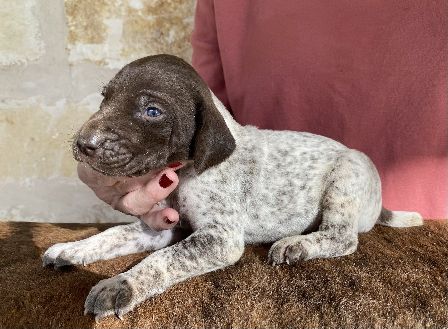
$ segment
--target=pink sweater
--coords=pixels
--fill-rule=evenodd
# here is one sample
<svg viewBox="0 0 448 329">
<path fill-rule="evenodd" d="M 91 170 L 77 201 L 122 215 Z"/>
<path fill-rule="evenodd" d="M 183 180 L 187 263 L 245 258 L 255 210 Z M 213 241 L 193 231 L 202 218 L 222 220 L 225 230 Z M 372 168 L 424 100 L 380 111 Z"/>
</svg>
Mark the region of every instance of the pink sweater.
<svg viewBox="0 0 448 329">
<path fill-rule="evenodd" d="M 426 218 L 448 218 L 448 116 L 447 112 L 448 22 L 448 0 L 368 0 L 364 1 L 342 0 L 253 0 L 198 0 L 194 32 L 192 36 L 193 54 L 193 65 L 215 93 L 231 111 L 238 122 L 269 129 L 305 131 L 330 137 L 367 154 L 377 166 L 382 179 L 384 205 L 391 210 L 417 210 Z"/>
</svg>

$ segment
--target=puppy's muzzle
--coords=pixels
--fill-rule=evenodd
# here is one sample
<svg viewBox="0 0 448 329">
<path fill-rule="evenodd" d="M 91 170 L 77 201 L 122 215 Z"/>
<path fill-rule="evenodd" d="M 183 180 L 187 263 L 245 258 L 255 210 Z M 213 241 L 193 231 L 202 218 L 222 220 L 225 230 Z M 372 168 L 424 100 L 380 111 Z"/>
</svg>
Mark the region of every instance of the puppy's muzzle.
<svg viewBox="0 0 448 329">
<path fill-rule="evenodd" d="M 111 167 L 122 166 L 126 165 L 131 160 L 132 155 L 125 146 L 125 141 L 119 139 L 117 135 L 112 133 L 98 132 L 99 131 L 93 132 L 89 129 L 85 130 L 82 129 L 78 134 L 74 142 L 74 152 L 75 158 L 80 161 L 86 162 L 92 165 L 107 165 Z"/>
<path fill-rule="evenodd" d="M 95 155 L 96 151 L 100 148 L 104 141 L 104 138 L 99 137 L 94 135 L 91 136 L 87 138 L 83 136 L 79 136 L 76 142 L 76 144 L 80 152 L 86 156 L 87 156 L 91 157 Z"/>
</svg>

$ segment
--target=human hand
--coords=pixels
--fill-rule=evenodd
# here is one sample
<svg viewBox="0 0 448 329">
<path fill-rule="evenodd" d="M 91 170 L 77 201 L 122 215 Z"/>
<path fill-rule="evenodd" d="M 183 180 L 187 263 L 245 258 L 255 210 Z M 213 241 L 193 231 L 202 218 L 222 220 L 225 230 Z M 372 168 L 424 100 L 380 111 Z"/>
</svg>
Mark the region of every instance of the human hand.
<svg viewBox="0 0 448 329">
<path fill-rule="evenodd" d="M 164 199 L 177 187 L 179 181 L 175 170 L 180 169 L 184 164 L 180 163 L 176 163 L 160 171 L 155 172 L 151 172 L 143 176 L 135 177 L 116 177 L 106 176 L 94 170 L 85 163 L 79 162 L 77 168 L 79 179 L 93 190 L 97 197 L 110 205 L 115 209 L 127 214 L 135 216 L 140 219 L 151 228 L 158 231 L 171 228 L 175 226 L 179 220 L 179 215 L 176 210 L 168 207 L 164 208 L 160 203 Z"/>
</svg>

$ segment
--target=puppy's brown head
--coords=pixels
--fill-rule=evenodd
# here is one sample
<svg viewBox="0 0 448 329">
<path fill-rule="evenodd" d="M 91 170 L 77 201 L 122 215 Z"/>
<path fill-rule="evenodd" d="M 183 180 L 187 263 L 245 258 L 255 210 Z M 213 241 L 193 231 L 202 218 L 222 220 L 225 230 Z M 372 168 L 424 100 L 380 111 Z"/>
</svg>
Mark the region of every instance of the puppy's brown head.
<svg viewBox="0 0 448 329">
<path fill-rule="evenodd" d="M 84 124 L 75 136 L 73 147 L 73 153 L 76 160 L 85 162 L 101 173 L 114 176 L 138 176 L 166 166 L 170 163 L 185 160 L 193 160 L 195 169 L 199 173 L 225 160 L 235 148 L 235 141 L 219 112 L 214 105 L 211 94 L 206 85 L 190 65 L 175 56 L 165 55 L 157 55 L 139 59 L 125 66 L 108 84 L 103 91 L 104 98 L 98 111 Z"/>
</svg>

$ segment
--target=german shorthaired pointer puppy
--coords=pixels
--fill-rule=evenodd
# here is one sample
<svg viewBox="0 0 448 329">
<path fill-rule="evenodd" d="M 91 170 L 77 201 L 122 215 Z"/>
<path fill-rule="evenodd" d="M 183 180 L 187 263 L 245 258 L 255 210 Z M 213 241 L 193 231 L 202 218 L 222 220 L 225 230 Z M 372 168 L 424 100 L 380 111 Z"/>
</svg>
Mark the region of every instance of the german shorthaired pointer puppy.
<svg viewBox="0 0 448 329">
<path fill-rule="evenodd" d="M 96 150 L 80 150 L 76 139 L 73 148 L 75 158 L 86 163 L 99 172 L 113 176 L 139 176 L 173 162 L 190 163 L 179 171 L 180 184 L 166 201 L 166 205 L 178 210 L 181 220 L 180 229 L 187 227 L 191 234 L 178 242 L 173 230 L 153 231 L 140 222 L 114 227 L 84 240 L 54 245 L 44 253 L 44 265 L 52 264 L 56 266 L 82 264 L 148 250 L 156 250 L 133 268 L 114 277 L 100 281 L 90 292 L 85 303 L 85 312 L 95 314 L 97 319 L 114 313 L 120 317 L 145 300 L 186 279 L 234 264 L 242 256 L 245 243 L 274 243 L 269 252 L 269 261 L 274 264 L 289 263 L 316 258 L 337 257 L 353 253 L 357 248 L 359 232 L 369 231 L 376 223 L 399 227 L 422 225 L 422 219 L 419 213 L 391 211 L 382 208 L 380 179 L 374 166 L 366 155 L 325 137 L 302 132 L 260 130 L 255 127 L 239 125 L 189 64 L 174 56 L 159 55 L 142 58 L 127 65 L 107 84 L 100 109 L 83 126 L 75 138 L 92 141 L 96 146 Z"/>
</svg>

